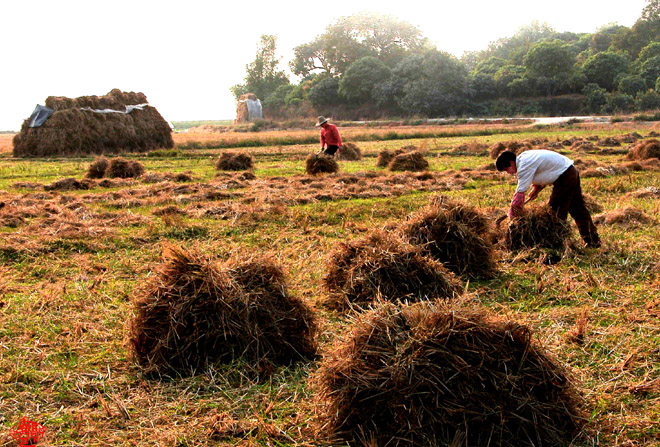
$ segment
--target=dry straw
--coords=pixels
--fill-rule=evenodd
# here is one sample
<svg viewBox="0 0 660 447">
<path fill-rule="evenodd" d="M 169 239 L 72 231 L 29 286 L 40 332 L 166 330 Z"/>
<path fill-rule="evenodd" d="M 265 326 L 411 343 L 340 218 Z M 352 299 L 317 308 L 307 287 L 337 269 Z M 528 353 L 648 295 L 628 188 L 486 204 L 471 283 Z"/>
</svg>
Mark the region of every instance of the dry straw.
<svg viewBox="0 0 660 447">
<path fill-rule="evenodd" d="M 325 303 L 329 307 L 343 311 L 354 306 L 364 306 L 372 303 L 378 299 L 415 301 L 440 298 L 452 298 L 460 293 L 460 284 L 454 274 L 432 258 L 422 255 L 420 248 L 403 242 L 398 236 L 382 231 L 377 231 L 352 243 L 342 243 L 330 256 L 327 274 L 324 278 L 324 284 L 330 295 Z"/>
<path fill-rule="evenodd" d="M 442 263 L 450 270 L 460 275 L 485 278 L 491 277 L 495 271 L 495 266 L 492 229 L 486 218 L 473 207 L 462 203 L 449 201 L 443 198 L 439 198 L 428 206 L 412 215 L 401 227 L 403 233 L 410 243 L 422 247 L 423 251 Z"/>
<path fill-rule="evenodd" d="M 310 175 L 316 175 L 324 173 L 334 173 L 339 171 L 339 166 L 337 162 L 333 157 L 323 154 L 312 154 L 307 157 L 306 162 L 306 173 Z"/>
<path fill-rule="evenodd" d="M 387 166 L 390 171 L 422 171 L 428 169 L 429 165 L 428 161 L 425 159 L 423 154 L 419 151 L 413 151 L 404 153 L 394 156 Z"/>
<path fill-rule="evenodd" d="M 530 207 L 520 216 L 511 219 L 506 233 L 505 240 L 506 245 L 510 250 L 515 251 L 532 248 L 563 249 L 570 234 L 570 229 L 566 221 L 559 218 L 556 212 L 552 210 L 548 205 Z"/>
<path fill-rule="evenodd" d="M 242 358 L 254 365 L 264 361 L 285 364 L 313 356 L 316 351 L 316 322 L 313 312 L 299 299 L 288 294 L 283 271 L 269 258 L 260 258 L 236 261 L 223 265 L 217 265 L 201 254 L 168 245 L 163 252 L 164 262 L 157 273 L 141 291 L 134 303 L 134 315 L 129 328 L 129 344 L 134 358 L 146 373 L 173 375 L 192 374 L 215 362 L 229 362 Z"/>
<path fill-rule="evenodd" d="M 252 156 L 248 154 L 239 152 L 240 153 L 230 152 L 223 152 L 217 160 L 215 164 L 216 170 L 237 171 L 254 169 L 254 161 Z"/>
<path fill-rule="evenodd" d="M 142 110 L 136 109 L 127 114 L 119 113 L 95 113 L 81 108 L 125 110 L 126 105 L 146 104 L 146 96 L 141 93 L 125 92 L 115 89 L 104 96 L 86 96 L 78 98 L 48 97 L 45 105 L 56 110 L 41 127 L 29 128 L 27 118 L 23 124 L 20 132 L 14 138 L 13 154 L 17 157 L 35 157 L 133 152 L 145 152 L 159 148 L 172 148 L 174 144 L 171 134 L 171 128 L 154 107 L 147 105 Z"/>
<path fill-rule="evenodd" d="M 629 159 L 644 160 L 652 158 L 660 158 L 660 141 L 656 139 L 650 139 L 638 143 L 631 149 L 627 155 Z"/>
<path fill-rule="evenodd" d="M 408 145 L 392 151 L 385 149 L 381 150 L 378 155 L 376 166 L 379 167 L 388 167 L 393 158 L 401 154 L 409 152 L 417 151 L 418 149 L 416 146 Z"/>
<path fill-rule="evenodd" d="M 567 371 L 533 341 L 531 330 L 524 325 L 489 315 L 480 308 L 452 308 L 442 303 L 422 303 L 401 307 L 383 301 L 382 306 L 369 312 L 356 315 L 357 320 L 350 332 L 326 352 L 318 370 L 311 378 L 312 387 L 316 390 L 315 398 L 318 435 L 354 445 L 422 446 L 454 445 L 518 447 L 522 445 L 556 446 L 569 444 L 579 432 L 584 421 L 581 408 L 582 401 L 570 380 Z"/>
<path fill-rule="evenodd" d="M 337 160 L 350 161 L 357 161 L 362 159 L 362 153 L 359 147 L 354 143 L 346 142 L 339 148 L 335 155 Z"/>
</svg>

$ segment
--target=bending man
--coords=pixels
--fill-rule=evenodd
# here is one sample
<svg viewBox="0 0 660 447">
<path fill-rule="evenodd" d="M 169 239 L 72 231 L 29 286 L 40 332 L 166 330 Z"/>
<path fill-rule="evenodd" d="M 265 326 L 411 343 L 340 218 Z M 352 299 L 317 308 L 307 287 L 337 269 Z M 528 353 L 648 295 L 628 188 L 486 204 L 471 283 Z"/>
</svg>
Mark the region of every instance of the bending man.
<svg viewBox="0 0 660 447">
<path fill-rule="evenodd" d="M 549 150 L 527 150 L 516 156 L 513 152 L 505 151 L 500 154 L 496 161 L 497 171 L 504 171 L 512 175 L 518 173 L 518 184 L 508 214 L 510 218 L 521 215 L 525 201 L 525 194 L 531 187 L 528 200 L 534 200 L 545 186 L 552 184 L 553 190 L 549 200 L 549 205 L 557 214 L 560 219 L 566 220 L 569 213 L 574 218 L 580 234 L 588 247 L 600 247 L 601 243 L 595 226 L 585 204 L 581 189 L 579 173 L 569 158 Z"/>
<path fill-rule="evenodd" d="M 333 124 L 329 123 L 327 118 L 319 115 L 317 126 L 321 127 L 320 139 L 321 145 L 321 150 L 318 152 L 321 152 L 332 157 L 342 144 L 342 141 L 337 127 Z"/>
</svg>

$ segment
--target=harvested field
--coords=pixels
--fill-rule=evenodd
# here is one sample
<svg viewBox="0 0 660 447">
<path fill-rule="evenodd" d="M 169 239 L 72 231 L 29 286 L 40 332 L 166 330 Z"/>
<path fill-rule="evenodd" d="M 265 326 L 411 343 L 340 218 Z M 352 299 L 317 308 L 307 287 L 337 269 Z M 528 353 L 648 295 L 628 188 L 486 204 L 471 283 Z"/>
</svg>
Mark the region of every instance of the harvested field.
<svg viewBox="0 0 660 447">
<path fill-rule="evenodd" d="M 523 433 L 541 436 L 545 445 L 622 447 L 660 444 L 655 415 L 660 414 L 657 342 L 660 336 L 658 176 L 660 160 L 627 159 L 621 151 L 573 152 L 573 142 L 631 138 L 660 130 L 656 122 L 622 122 L 557 126 L 502 125 L 342 127 L 342 137 L 359 145 L 363 159 L 340 163 L 342 171 L 313 176 L 306 173 L 306 157 L 318 149 L 318 130 L 174 134 L 177 150 L 121 156 L 144 167 L 140 177 L 114 178 L 88 173 L 97 156 L 13 159 L 10 148 L 0 154 L 0 415 L 5 432 L 26 415 L 47 427 L 44 445 L 184 445 L 345 446 L 371 435 L 370 445 L 405 444 L 409 438 L 432 445 L 479 445 L 484 430 L 492 428 L 505 443 L 524 445 Z M 578 163 L 581 173 L 595 168 L 602 177 L 580 176 L 589 207 L 609 217 L 629 207 L 652 220 L 598 224 L 603 247 L 590 250 L 572 242 L 556 250 L 526 246 L 514 252 L 507 248 L 504 229 L 494 233 L 496 219 L 506 213 L 515 189 L 515 178 L 494 171 L 479 149 L 515 140 L 523 149 L 570 141 L 559 150 Z M 359 328 L 366 334 L 368 324 L 383 367 L 354 381 L 360 387 L 388 371 L 414 371 L 409 381 L 396 376 L 372 395 L 379 417 L 360 422 L 360 401 L 338 407 L 352 412 L 342 429 L 335 413 L 326 411 L 334 398 L 317 381 L 331 360 L 357 366 L 360 357 L 339 354 Z M 437 215 L 452 213 L 452 224 L 475 237 L 454 240 L 452 262 L 429 257 L 430 243 L 412 246 L 401 241 L 407 226 L 432 209 Z M 422 151 L 429 165 L 423 172 L 394 172 L 374 166 L 381 151 L 393 152 L 406 146 Z M 150 323 L 141 361 L 131 347 L 129 325 L 139 315 L 138 300 L 170 304 Z M 542 377 L 567 378 L 548 382 L 581 398 L 563 406 L 587 421 L 553 413 L 554 392 L 524 394 L 525 385 L 546 383 Z M 214 146 L 221 141 L 254 158 L 251 171 L 218 171 L 213 164 L 225 150 Z M 523 415 L 556 415 L 560 422 L 536 425 L 517 420 L 516 403 L 486 398 L 485 382 L 525 403 Z M 463 360 L 500 358 L 485 371 L 473 366 L 456 375 L 456 361 L 430 362 L 453 345 Z M 177 246 L 191 269 L 163 276 L 171 262 L 162 258 L 163 247 Z M 559 369 L 546 375 L 531 373 L 533 362 L 516 363 L 522 352 L 542 356 Z M 455 413 L 423 391 L 448 391 L 458 396 Z M 337 255 L 336 282 L 332 294 L 325 282 Z M 466 251 L 474 241 L 487 242 L 483 257 Z M 220 313 L 205 305 L 221 306 L 234 296 L 232 312 Z M 205 349 L 233 335 L 246 342 Z M 569 217 L 567 240 L 577 240 L 577 228 Z M 400 310 L 398 300 L 413 302 L 416 312 Z M 444 327 L 454 343 L 437 344 Z M 583 429 L 577 438 L 566 440 L 572 426 Z M 536 202 L 546 202 L 551 188 L 544 189 Z M 356 250 L 356 256 L 341 257 L 343 248 Z M 430 282 L 424 272 L 444 273 Z M 158 285 L 162 295 L 144 295 Z M 162 335 L 174 326 L 177 336 Z M 435 370 L 442 381 L 428 379 Z M 470 415 L 484 422 L 475 427 Z"/>
</svg>

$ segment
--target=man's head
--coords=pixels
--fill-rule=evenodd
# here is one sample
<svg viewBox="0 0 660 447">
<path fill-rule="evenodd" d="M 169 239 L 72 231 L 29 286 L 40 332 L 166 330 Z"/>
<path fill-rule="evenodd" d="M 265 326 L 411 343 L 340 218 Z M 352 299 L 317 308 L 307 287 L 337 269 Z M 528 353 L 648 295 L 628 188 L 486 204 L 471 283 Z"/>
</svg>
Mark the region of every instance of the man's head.
<svg viewBox="0 0 660 447">
<path fill-rule="evenodd" d="M 328 120 L 328 119 L 322 116 L 319 116 L 318 119 L 318 121 L 316 125 L 317 127 L 321 126 L 322 127 L 327 124 Z"/>
<path fill-rule="evenodd" d="M 496 161 L 496 167 L 498 171 L 503 171 L 508 173 L 513 174 L 517 172 L 516 161 L 516 156 L 514 152 L 508 151 L 503 151 L 498 157 Z"/>
</svg>

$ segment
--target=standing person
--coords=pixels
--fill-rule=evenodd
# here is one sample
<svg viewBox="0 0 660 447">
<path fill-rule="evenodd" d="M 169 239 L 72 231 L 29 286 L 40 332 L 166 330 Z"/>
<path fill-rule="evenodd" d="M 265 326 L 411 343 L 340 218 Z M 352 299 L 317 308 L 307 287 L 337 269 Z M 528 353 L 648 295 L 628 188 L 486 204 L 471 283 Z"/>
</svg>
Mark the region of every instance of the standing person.
<svg viewBox="0 0 660 447">
<path fill-rule="evenodd" d="M 600 247 L 601 243 L 595 226 L 585 204 L 581 189 L 579 174 L 571 159 L 550 150 L 527 150 L 516 156 L 513 152 L 505 151 L 500 154 L 496 161 L 497 170 L 506 172 L 512 175 L 517 173 L 518 179 L 518 185 L 511 204 L 508 216 L 512 218 L 521 214 L 525 203 L 525 193 L 531 188 L 528 200 L 534 200 L 545 186 L 552 184 L 553 188 L 549 201 L 549 205 L 557 214 L 560 219 L 566 220 L 569 213 L 572 216 L 587 247 Z"/>
<path fill-rule="evenodd" d="M 335 152 L 337 151 L 342 144 L 342 141 L 337 127 L 333 124 L 329 123 L 327 118 L 319 115 L 316 126 L 321 127 L 320 138 L 321 148 L 319 152 L 322 152 L 327 155 L 334 157 Z"/>
</svg>

